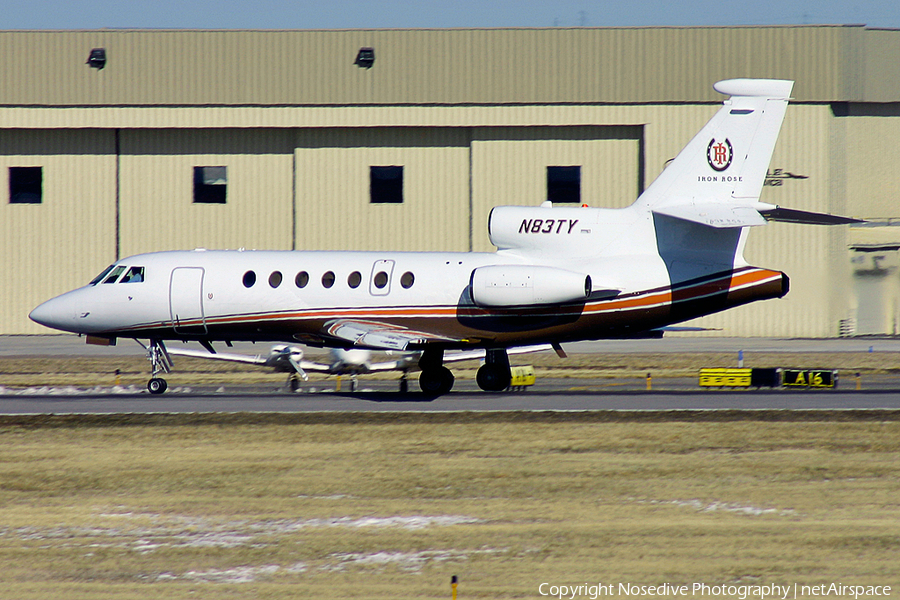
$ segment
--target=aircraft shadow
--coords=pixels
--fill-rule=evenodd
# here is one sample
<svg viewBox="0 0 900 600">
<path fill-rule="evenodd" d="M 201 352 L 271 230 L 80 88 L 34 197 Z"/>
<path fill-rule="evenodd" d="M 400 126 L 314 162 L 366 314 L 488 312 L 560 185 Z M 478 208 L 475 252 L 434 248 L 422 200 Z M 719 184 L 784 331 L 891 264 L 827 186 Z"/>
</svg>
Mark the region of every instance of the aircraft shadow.
<svg viewBox="0 0 900 600">
<path fill-rule="evenodd" d="M 431 402 L 442 396 L 439 395 L 427 394 L 423 392 L 409 392 L 366 391 L 356 392 L 335 392 L 330 395 L 349 399 L 364 400 L 374 402 L 399 402 L 408 403 Z"/>
</svg>

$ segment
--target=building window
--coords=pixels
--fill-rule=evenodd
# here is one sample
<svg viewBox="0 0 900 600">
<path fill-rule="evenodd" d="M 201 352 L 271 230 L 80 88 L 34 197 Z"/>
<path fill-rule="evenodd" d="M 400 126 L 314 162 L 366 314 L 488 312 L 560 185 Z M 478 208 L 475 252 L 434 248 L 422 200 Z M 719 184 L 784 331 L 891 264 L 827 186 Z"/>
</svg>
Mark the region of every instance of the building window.
<svg viewBox="0 0 900 600">
<path fill-rule="evenodd" d="M 202 166 L 200 167 L 194 167 L 194 192 L 193 199 L 194 203 L 209 203 L 226 204 L 226 199 L 227 179 L 226 166 Z"/>
<path fill-rule="evenodd" d="M 9 167 L 9 203 L 14 204 L 38 204 L 42 203 L 42 167 Z"/>
<path fill-rule="evenodd" d="M 547 199 L 554 203 L 581 203 L 581 196 L 580 192 L 581 184 L 581 166 L 547 166 Z"/>
<path fill-rule="evenodd" d="M 403 166 L 370 166 L 370 203 L 403 203 Z"/>
</svg>

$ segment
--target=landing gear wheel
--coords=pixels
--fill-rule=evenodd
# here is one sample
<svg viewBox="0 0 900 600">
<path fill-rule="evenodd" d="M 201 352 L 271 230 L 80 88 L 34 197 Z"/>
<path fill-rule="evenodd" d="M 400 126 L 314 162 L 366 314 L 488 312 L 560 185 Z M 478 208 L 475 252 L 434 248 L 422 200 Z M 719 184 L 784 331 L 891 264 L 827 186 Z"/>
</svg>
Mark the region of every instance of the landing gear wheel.
<svg viewBox="0 0 900 600">
<path fill-rule="evenodd" d="M 164 393 L 167 389 L 167 382 L 161 378 L 155 377 L 150 379 L 147 385 L 147 388 L 150 393 L 156 395 Z"/>
<path fill-rule="evenodd" d="M 502 391 L 508 388 L 511 382 L 511 376 L 509 368 L 500 364 L 484 364 L 478 370 L 476 376 L 476 380 L 479 387 L 485 391 Z"/>
<path fill-rule="evenodd" d="M 288 383 L 289 387 L 292 392 L 297 392 L 300 387 L 300 378 L 296 375 L 292 375 L 289 379 Z"/>
<path fill-rule="evenodd" d="M 436 395 L 441 395 L 447 393 L 451 390 L 455 380 L 451 371 L 445 367 L 441 366 L 421 371 L 419 382 L 421 390 L 427 394 Z"/>
</svg>

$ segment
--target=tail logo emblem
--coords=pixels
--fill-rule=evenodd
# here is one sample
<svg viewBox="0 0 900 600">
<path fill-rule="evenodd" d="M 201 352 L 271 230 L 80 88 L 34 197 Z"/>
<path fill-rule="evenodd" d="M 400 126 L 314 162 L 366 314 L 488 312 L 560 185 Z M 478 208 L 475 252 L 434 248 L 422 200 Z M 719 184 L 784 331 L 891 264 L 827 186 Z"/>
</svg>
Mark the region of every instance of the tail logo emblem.
<svg viewBox="0 0 900 600">
<path fill-rule="evenodd" d="M 733 156 L 733 150 L 730 142 L 727 138 L 723 141 L 711 140 L 707 148 L 707 155 L 708 163 L 712 169 L 718 172 L 724 171 L 731 165 Z"/>
</svg>

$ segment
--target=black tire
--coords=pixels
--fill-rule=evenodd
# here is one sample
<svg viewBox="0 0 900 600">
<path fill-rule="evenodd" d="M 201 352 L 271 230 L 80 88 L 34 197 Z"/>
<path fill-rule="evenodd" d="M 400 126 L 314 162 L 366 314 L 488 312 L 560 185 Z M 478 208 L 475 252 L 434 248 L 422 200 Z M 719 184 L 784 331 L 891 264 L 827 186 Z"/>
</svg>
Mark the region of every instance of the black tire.
<svg viewBox="0 0 900 600">
<path fill-rule="evenodd" d="M 419 378 L 420 389 L 425 393 L 432 395 L 440 395 L 448 393 L 452 389 L 455 379 L 451 371 L 445 367 L 440 367 L 423 370 Z"/>
<path fill-rule="evenodd" d="M 296 392 L 300 387 L 300 379 L 296 376 L 292 376 L 289 380 L 289 387 L 292 392 Z"/>
<path fill-rule="evenodd" d="M 506 389 L 510 386 L 511 376 L 509 369 L 499 365 L 484 364 L 477 370 L 476 379 L 478 385 L 482 390 L 492 392 L 502 391 Z"/>
<path fill-rule="evenodd" d="M 149 380 L 147 387 L 148 391 L 152 394 L 157 395 L 164 393 L 167 389 L 167 383 L 164 379 L 160 378 L 153 378 Z"/>
</svg>

